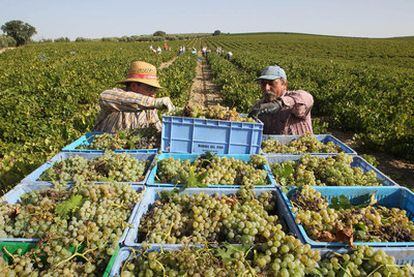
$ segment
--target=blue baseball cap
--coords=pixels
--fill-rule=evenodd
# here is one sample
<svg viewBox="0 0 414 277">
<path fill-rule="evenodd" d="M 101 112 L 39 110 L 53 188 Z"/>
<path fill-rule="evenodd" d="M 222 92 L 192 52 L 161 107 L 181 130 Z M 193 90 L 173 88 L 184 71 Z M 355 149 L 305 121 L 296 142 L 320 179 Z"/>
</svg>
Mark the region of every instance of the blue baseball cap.
<svg viewBox="0 0 414 277">
<path fill-rule="evenodd" d="M 282 79 L 287 80 L 287 77 L 285 71 L 280 67 L 276 65 L 272 66 L 268 66 L 261 71 L 261 76 L 256 79 L 256 81 L 261 80 L 273 80 L 281 78 Z"/>
</svg>

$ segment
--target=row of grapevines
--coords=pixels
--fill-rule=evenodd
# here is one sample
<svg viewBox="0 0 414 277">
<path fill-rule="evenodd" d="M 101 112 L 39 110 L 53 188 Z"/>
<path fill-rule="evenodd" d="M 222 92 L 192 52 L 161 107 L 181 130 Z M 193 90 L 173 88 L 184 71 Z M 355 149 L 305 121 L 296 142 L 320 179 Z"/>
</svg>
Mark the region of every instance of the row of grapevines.
<svg viewBox="0 0 414 277">
<path fill-rule="evenodd" d="M 99 95 L 103 90 L 116 86 L 118 81 L 124 78 L 131 61 L 136 60 L 144 60 L 158 66 L 163 62 L 170 60 L 176 52 L 164 52 L 159 56 L 149 51 L 149 43 L 131 43 L 127 44 L 100 42 L 85 43 L 48 44 L 30 45 L 3 53 L 0 58 L 0 193 L 5 191 L 59 150 L 64 146 L 92 128 L 98 109 L 98 101 Z"/>
<path fill-rule="evenodd" d="M 173 103 L 177 106 L 185 106 L 189 99 L 190 93 L 190 89 L 195 75 L 196 57 L 190 53 L 186 53 L 175 60 L 174 63 L 160 72 L 160 81 L 162 85 L 165 89 L 161 91 L 160 96 L 168 96 L 172 99 Z"/>
<path fill-rule="evenodd" d="M 237 86 L 249 88 L 254 77 L 258 75 L 261 69 L 270 64 L 278 64 L 287 70 L 290 89 L 303 89 L 312 93 L 315 98 L 314 114 L 329 116 L 332 124 L 357 133 L 360 139 L 371 147 L 389 152 L 409 159 L 414 160 L 414 119 L 412 110 L 414 109 L 414 59 L 412 55 L 413 45 L 411 40 L 402 40 L 392 39 L 386 40 L 352 39 L 298 35 L 250 36 L 211 38 L 209 42 L 213 46 L 221 46 L 226 50 L 232 50 L 234 54 L 232 63 L 235 67 L 235 71 L 244 72 L 252 78 L 244 82 L 242 78 Z M 228 49 L 229 41 L 237 41 L 237 47 Z M 240 104 L 242 109 L 246 108 L 244 104 Z M 244 43 L 244 47 L 239 46 Z"/>
</svg>

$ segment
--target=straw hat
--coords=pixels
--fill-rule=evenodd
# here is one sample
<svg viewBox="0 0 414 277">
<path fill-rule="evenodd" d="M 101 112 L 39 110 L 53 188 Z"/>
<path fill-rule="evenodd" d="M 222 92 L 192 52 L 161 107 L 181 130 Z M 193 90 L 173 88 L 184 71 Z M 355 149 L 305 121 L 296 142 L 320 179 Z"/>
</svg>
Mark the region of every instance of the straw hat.
<svg viewBox="0 0 414 277">
<path fill-rule="evenodd" d="M 158 82 L 157 73 L 156 67 L 154 65 L 141 61 L 136 61 L 132 62 L 126 79 L 118 83 L 137 82 L 142 83 L 158 88 L 162 88 Z"/>
</svg>

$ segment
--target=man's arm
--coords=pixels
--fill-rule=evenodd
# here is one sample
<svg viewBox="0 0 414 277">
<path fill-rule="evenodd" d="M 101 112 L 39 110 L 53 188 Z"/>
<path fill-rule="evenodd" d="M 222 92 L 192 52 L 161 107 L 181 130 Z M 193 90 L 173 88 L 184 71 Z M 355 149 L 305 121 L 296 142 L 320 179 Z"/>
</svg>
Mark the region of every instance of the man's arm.
<svg viewBox="0 0 414 277">
<path fill-rule="evenodd" d="M 301 90 L 300 90 L 298 91 L 291 92 L 286 95 L 285 95 L 280 98 L 283 103 L 283 107 L 288 107 L 296 117 L 301 118 L 305 118 L 313 106 L 314 102 L 313 98 L 311 94 L 305 91 Z"/>
</svg>

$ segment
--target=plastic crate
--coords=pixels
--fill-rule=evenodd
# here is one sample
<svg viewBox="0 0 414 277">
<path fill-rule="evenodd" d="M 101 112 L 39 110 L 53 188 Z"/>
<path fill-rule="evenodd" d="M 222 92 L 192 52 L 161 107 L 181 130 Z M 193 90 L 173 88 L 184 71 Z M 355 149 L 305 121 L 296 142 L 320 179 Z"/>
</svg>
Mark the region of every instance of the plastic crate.
<svg viewBox="0 0 414 277">
<path fill-rule="evenodd" d="M 398 265 L 403 265 L 407 264 L 414 265 L 414 247 L 399 248 L 399 247 L 394 248 L 390 247 L 383 248 L 373 247 L 374 251 L 382 250 L 387 254 L 394 257 L 395 259 L 395 263 Z M 341 248 L 337 249 L 312 249 L 314 250 L 318 250 L 320 253 L 321 257 L 324 257 L 331 254 L 332 253 L 338 253 L 342 254 L 347 253 L 351 250 L 348 248 Z"/>
<path fill-rule="evenodd" d="M 194 153 L 213 152 L 223 154 L 258 154 L 260 151 L 262 139 L 263 123 L 257 123 L 237 122 L 218 120 L 194 118 L 171 116 L 162 116 L 161 148 L 162 152 L 183 153 Z"/>
<path fill-rule="evenodd" d="M 117 248 L 109 261 L 107 266 L 103 274 L 103 277 L 107 277 L 110 276 L 111 271 L 114 266 L 115 263 L 120 254 L 121 249 L 118 245 L 118 248 Z M 121 268 L 120 266 L 119 269 Z M 121 264 L 122 266 L 122 263 Z"/>
<path fill-rule="evenodd" d="M 15 204 L 20 200 L 21 196 L 32 191 L 48 189 L 53 188 L 53 185 L 49 183 L 45 183 L 33 182 L 34 183 L 23 184 L 23 183 L 16 186 L 11 190 L 5 194 L 0 198 L 0 204 L 6 202 L 6 203 Z M 0 238 L 0 242 L 15 242 L 34 243 L 40 240 L 37 238 Z M 133 219 L 138 211 L 139 207 L 141 201 L 136 204 L 132 210 L 128 220 L 128 224 L 132 226 Z M 126 183 L 126 182 L 122 184 L 127 184 L 131 185 L 134 190 L 139 191 L 145 191 L 145 187 L 139 184 L 135 183 Z M 120 238 L 119 243 L 123 243 L 125 239 L 127 232 L 126 228 Z M 141 196 L 141 200 L 142 200 L 144 196 L 144 192 L 143 192 Z M 98 182 L 96 185 L 100 185 Z"/>
<path fill-rule="evenodd" d="M 352 167 L 359 167 L 365 172 L 372 170 L 375 172 L 378 179 L 384 186 L 400 186 L 396 182 L 391 179 L 375 167 L 367 162 L 366 160 L 359 156 L 353 156 L 353 160 L 351 164 Z M 271 165 L 275 163 L 281 163 L 285 161 L 292 160 L 296 161 L 300 159 L 303 155 L 265 155 L 268 161 L 269 166 L 271 169 Z M 320 158 L 326 158 L 334 155 L 324 154 L 326 155 L 316 155 Z M 275 179 L 272 183 L 277 183 L 276 179 L 272 172 L 270 177 Z M 339 187 L 342 184 L 338 184 Z"/>
<path fill-rule="evenodd" d="M 0 258 L 3 258 L 6 262 L 10 262 L 10 258 L 6 252 L 5 254 L 4 248 L 11 254 L 13 254 L 17 252 L 17 251 L 21 249 L 22 250 L 21 254 L 23 255 L 32 249 L 37 247 L 37 243 L 19 242 L 0 242 Z M 119 246 L 118 246 L 111 258 L 109 262 L 103 275 L 104 276 L 109 276 L 109 272 L 111 268 L 112 268 L 116 258 L 118 255 L 120 249 Z M 73 254 L 74 248 L 70 250 Z"/>
<path fill-rule="evenodd" d="M 107 269 L 105 273 L 108 272 L 109 274 L 103 276 L 109 276 L 113 277 L 116 276 L 120 276 L 120 272 L 124 262 L 128 259 L 133 250 L 140 252 L 141 248 L 122 247 L 119 251 L 115 257 L 115 255 L 111 258 L 111 262 L 113 259 L 112 267 Z M 389 255 L 394 256 L 396 264 L 400 265 L 409 264 L 414 265 L 414 248 L 409 248 L 401 250 L 397 249 L 387 248 L 389 249 L 382 249 Z M 335 251 L 327 249 L 321 249 L 315 251 L 319 251 L 321 256 L 328 255 L 333 252 L 340 253 L 345 253 L 349 251 L 349 249 L 340 249 Z M 178 251 L 181 247 L 153 247 L 147 251 L 160 251 L 161 249 L 164 251 Z M 379 250 L 379 248 L 374 248 L 375 251 Z"/>
<path fill-rule="evenodd" d="M 113 256 L 113 263 L 111 268 L 107 268 L 106 272 L 104 273 L 108 272 L 108 275 L 104 275 L 104 277 L 107 276 L 113 277 L 114 276 L 120 276 L 120 272 L 123 264 L 126 261 L 133 250 L 140 251 L 141 248 L 139 248 L 133 247 L 135 248 L 127 247 L 121 247 L 119 251 L 116 256 Z M 165 246 L 160 247 L 152 247 L 146 251 L 152 252 L 153 251 L 161 251 L 161 249 L 164 251 L 175 251 L 180 250 L 181 246 L 174 247 L 174 246 Z"/>
<path fill-rule="evenodd" d="M 141 247 L 142 243 L 137 242 L 138 233 L 141 219 L 147 212 L 150 208 L 153 203 L 159 198 L 159 192 L 166 191 L 172 191 L 174 188 L 147 188 L 143 197 L 139 208 L 133 220 L 132 226 L 127 230 L 127 235 L 124 243 L 126 246 L 137 247 Z M 192 195 L 196 194 L 203 193 L 210 195 L 218 194 L 219 195 L 224 195 L 235 194 L 239 190 L 234 188 L 230 189 L 200 188 L 190 188 L 178 192 L 181 194 L 187 194 Z M 285 215 L 279 215 L 283 212 L 287 212 L 286 211 L 285 205 L 278 191 L 274 188 L 268 189 L 255 189 L 254 192 L 258 195 L 262 194 L 261 193 L 270 191 L 275 193 L 277 206 L 276 207 L 276 213 L 281 221 L 287 216 Z M 150 244 L 147 244 L 151 247 L 182 247 L 184 244 L 161 244 L 154 243 Z M 282 222 L 283 224 L 288 225 Z"/>
<path fill-rule="evenodd" d="M 16 242 L 4 241 L 0 241 L 0 258 L 4 258 L 4 261 L 9 262 L 10 258 L 4 249 L 5 249 L 11 254 L 15 254 L 18 250 L 22 250 L 22 255 L 26 253 L 37 246 L 36 245 L 35 243 L 25 242 Z"/>
<path fill-rule="evenodd" d="M 148 177 L 146 185 L 153 187 L 180 187 L 180 185 L 167 183 L 158 183 L 155 179 L 158 167 L 157 166 L 157 162 L 161 160 L 169 158 L 173 158 L 179 160 L 188 160 L 191 162 L 195 161 L 199 156 L 199 154 L 186 154 L 168 153 L 164 153 L 156 156 L 154 160 L 154 164 Z M 271 172 L 270 167 L 266 164 L 263 168 L 267 173 L 267 180 L 269 185 L 254 186 L 257 188 L 264 188 L 275 187 L 276 183 L 273 178 L 270 177 Z M 225 157 L 230 158 L 230 157 L 247 162 L 250 160 L 251 155 L 247 154 L 234 154 L 232 155 L 218 154 L 219 157 Z M 210 184 L 206 187 L 223 188 L 238 188 L 241 186 L 239 185 Z"/>
<path fill-rule="evenodd" d="M 344 143 L 332 135 L 330 134 L 319 134 L 314 136 L 321 142 L 325 144 L 329 142 L 333 142 L 335 145 L 339 146 L 344 153 L 351 155 L 357 155 L 357 152 L 355 151 Z M 282 144 L 287 144 L 292 141 L 298 139 L 302 136 L 298 135 L 263 135 L 263 141 L 270 139 L 278 141 Z M 299 155 L 303 154 L 324 155 L 328 154 L 335 155 L 339 153 L 296 153 L 298 154 L 292 153 L 279 153 L 280 154 Z M 262 152 L 265 154 L 277 154 L 277 153 L 269 152 L 271 153 Z"/>
<path fill-rule="evenodd" d="M 60 152 L 48 161 L 31 173 L 20 182 L 25 183 L 37 182 L 48 183 L 48 181 L 40 181 L 39 179 L 43 172 L 52 167 L 54 163 L 67 159 L 74 156 L 80 156 L 85 158 L 89 160 L 103 155 L 103 153 L 93 153 L 71 152 Z M 148 161 L 147 169 L 144 174 L 144 179 L 138 182 L 130 181 L 137 184 L 144 185 L 148 177 L 155 155 L 156 154 L 140 153 L 125 153 L 131 156 L 138 160 L 144 160 Z M 101 182 L 104 183 L 106 182 Z"/>
<path fill-rule="evenodd" d="M 103 153 L 104 151 L 105 150 L 91 149 L 79 149 L 79 147 L 84 146 L 89 146 L 92 142 L 95 136 L 98 135 L 103 134 L 103 132 L 89 132 L 87 133 L 63 148 L 61 152 L 73 152 L 94 153 Z M 158 151 L 157 147 L 153 149 L 118 149 L 113 151 L 116 152 L 138 153 L 153 153 L 156 154 Z"/>
<path fill-rule="evenodd" d="M 342 195 L 346 196 L 351 202 L 358 203 L 358 198 L 367 194 L 374 193 L 379 204 L 388 207 L 395 207 L 406 211 L 408 216 L 412 221 L 414 218 L 414 194 L 408 189 L 398 186 L 376 187 L 355 186 L 351 187 L 338 187 L 314 186 L 313 188 L 318 191 L 330 202 L 332 198 Z M 281 214 L 286 215 L 285 220 L 289 226 L 290 230 L 294 230 L 298 238 L 304 243 L 310 244 L 312 248 L 322 248 L 331 249 L 343 247 L 347 247 L 347 244 L 340 242 L 322 242 L 316 241 L 310 238 L 302 224 L 295 224 L 296 215 L 292 210 L 293 207 L 288 197 L 285 193 L 282 193 L 282 197 L 286 205 L 287 211 Z M 354 241 L 353 245 L 365 245 L 373 247 L 400 247 L 398 248 L 414 247 L 414 241 L 410 242 L 368 242 Z M 291 188 L 288 193 L 288 194 L 292 193 L 297 188 Z"/>
</svg>

